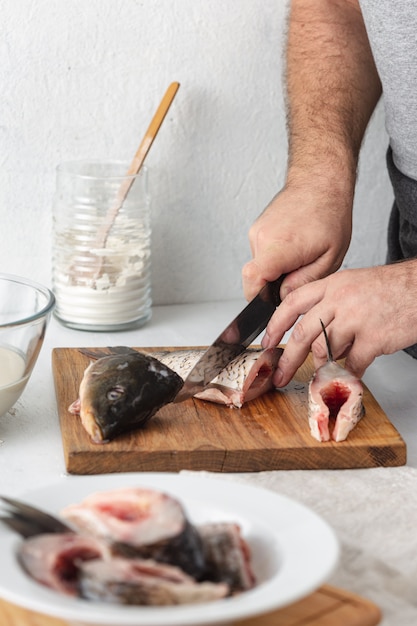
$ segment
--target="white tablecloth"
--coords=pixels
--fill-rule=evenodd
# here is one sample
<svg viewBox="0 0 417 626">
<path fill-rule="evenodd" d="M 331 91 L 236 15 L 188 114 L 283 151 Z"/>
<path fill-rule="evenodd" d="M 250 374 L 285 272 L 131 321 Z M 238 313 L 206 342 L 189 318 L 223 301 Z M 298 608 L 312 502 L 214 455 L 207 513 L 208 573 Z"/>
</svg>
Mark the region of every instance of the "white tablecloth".
<svg viewBox="0 0 417 626">
<path fill-rule="evenodd" d="M 328 581 L 332 585 L 351 591 L 369 599 L 379 606 L 383 612 L 382 626 L 417 626 L 417 469 L 407 467 L 351 470 L 310 470 L 267 472 L 252 474 L 215 474 L 217 478 L 257 485 L 288 496 L 308 506 L 324 518 L 334 529 L 341 544 L 341 558 L 337 569 Z"/>
</svg>

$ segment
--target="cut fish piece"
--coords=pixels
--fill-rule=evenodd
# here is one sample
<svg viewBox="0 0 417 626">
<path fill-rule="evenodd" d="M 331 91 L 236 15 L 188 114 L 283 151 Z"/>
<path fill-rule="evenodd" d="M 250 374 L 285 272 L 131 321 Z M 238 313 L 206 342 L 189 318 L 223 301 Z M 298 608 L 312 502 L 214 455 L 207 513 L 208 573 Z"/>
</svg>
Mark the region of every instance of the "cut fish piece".
<svg viewBox="0 0 417 626">
<path fill-rule="evenodd" d="M 125 352 L 119 351 L 115 354 L 102 357 L 88 366 L 85 371 L 79 389 L 79 398 L 69 406 L 69 411 L 80 416 L 82 424 L 94 443 L 105 443 L 118 435 L 144 426 L 160 408 L 174 399 L 183 384 L 181 377 L 153 357 L 126 348 Z"/>
<path fill-rule="evenodd" d="M 255 576 L 252 569 L 250 559 L 251 555 L 249 546 L 242 536 L 240 526 L 235 523 L 220 522 L 222 523 L 207 523 L 199 526 L 198 530 L 202 538 L 206 562 L 206 578 L 211 581 L 228 583 L 232 593 L 238 593 L 253 588 L 255 584 Z"/>
<path fill-rule="evenodd" d="M 353 429 L 364 414 L 363 397 L 363 388 L 360 380 L 359 380 L 344 368 L 334 361 L 329 361 L 317 370 L 309 384 L 308 403 L 308 414 L 309 424 L 312 436 L 319 441 L 330 441 L 329 423 L 331 419 L 335 417 L 335 423 L 332 434 L 332 439 L 337 442 L 345 440 L 349 433 Z"/>
<path fill-rule="evenodd" d="M 333 440 L 337 442 L 345 440 L 349 433 L 353 429 L 364 414 L 363 397 L 363 389 L 361 381 L 334 360 L 328 336 L 322 320 L 320 320 L 327 347 L 328 361 L 315 372 L 309 385 L 308 400 L 308 416 L 311 434 L 319 441 L 330 441 L 329 419 L 335 418 L 335 424 L 332 434 Z"/>
<path fill-rule="evenodd" d="M 72 413 L 80 416 L 82 425 L 94 443 L 105 443 L 126 432 L 144 427 L 151 418 L 165 405 L 174 400 L 182 386 L 186 377 L 203 353 L 203 349 L 156 352 L 151 354 L 142 353 L 127 347 L 119 346 L 114 348 L 92 349 L 79 349 L 86 355 L 98 360 L 89 364 L 85 371 L 79 387 L 79 398 L 72 402 L 68 409 Z M 244 403 L 257 397 L 273 388 L 272 377 L 283 350 L 276 348 L 264 350 L 251 348 L 246 350 L 227 366 L 212 382 L 205 390 L 195 396 L 201 399 L 240 408 Z"/>
<path fill-rule="evenodd" d="M 82 564 L 80 578 L 80 591 L 82 597 L 92 600 L 131 605 L 160 606 L 188 604 L 211 601 L 226 597 L 229 593 L 229 586 L 223 583 L 218 584 L 210 582 L 197 582 L 177 567 L 149 560 L 118 558 L 113 558 L 109 560 L 97 560 Z"/>
<path fill-rule="evenodd" d="M 19 547 L 18 558 L 25 571 L 33 578 L 42 584 L 67 595 L 77 596 L 80 567 L 85 561 L 102 558 L 109 554 L 107 546 L 102 542 L 94 538 L 72 533 L 47 533 L 26 539 Z"/>
<path fill-rule="evenodd" d="M 185 572 L 199 580 L 205 571 L 205 563 L 201 538 L 196 530 L 186 517 L 183 507 L 175 498 L 163 493 L 142 488 L 122 488 L 116 490 L 93 494 L 84 499 L 81 503 L 68 506 L 61 512 L 62 516 L 83 532 L 88 532 L 111 543 L 113 552 L 127 556 L 147 558 L 181 567 Z"/>
<path fill-rule="evenodd" d="M 252 400 L 273 389 L 272 378 L 283 350 L 279 348 L 259 349 L 251 348 L 246 350 L 232 361 L 203 391 L 194 396 L 199 399 L 226 405 L 232 407 L 241 408 L 245 402 Z M 154 354 L 155 358 L 184 378 L 202 355 L 203 351 L 186 350 Z"/>
</svg>

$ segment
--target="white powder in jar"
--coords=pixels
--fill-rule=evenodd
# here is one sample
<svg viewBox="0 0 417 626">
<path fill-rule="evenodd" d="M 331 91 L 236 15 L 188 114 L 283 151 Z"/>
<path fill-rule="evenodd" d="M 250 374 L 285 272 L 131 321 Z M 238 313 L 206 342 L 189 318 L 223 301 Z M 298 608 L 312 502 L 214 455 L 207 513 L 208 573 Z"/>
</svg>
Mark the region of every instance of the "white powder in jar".
<svg viewBox="0 0 417 626">
<path fill-rule="evenodd" d="M 79 232 L 67 231 L 57 236 L 54 257 L 54 291 L 56 298 L 55 315 L 65 324 L 75 327 L 85 327 L 89 329 L 108 330 L 115 327 L 132 324 L 139 325 L 149 319 L 151 314 L 151 274 L 150 229 L 144 229 L 140 222 L 130 220 L 123 237 L 119 234 L 109 235 L 105 248 L 97 249 L 89 247 L 90 241 L 80 243 Z"/>
</svg>

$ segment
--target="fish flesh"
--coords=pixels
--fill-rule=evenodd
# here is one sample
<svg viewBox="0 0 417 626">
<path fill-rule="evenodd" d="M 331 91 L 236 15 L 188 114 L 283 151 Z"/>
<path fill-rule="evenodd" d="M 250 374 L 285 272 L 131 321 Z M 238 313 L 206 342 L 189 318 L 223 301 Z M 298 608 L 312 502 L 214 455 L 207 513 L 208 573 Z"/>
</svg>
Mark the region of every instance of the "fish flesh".
<svg viewBox="0 0 417 626">
<path fill-rule="evenodd" d="M 62 518 L 71 522 L 74 531 L 39 534 L 26 539 L 17 547 L 18 560 L 27 574 L 41 584 L 66 595 L 96 601 L 129 605 L 160 606 L 207 602 L 238 594 L 254 587 L 256 582 L 251 563 L 251 551 L 238 524 L 233 522 L 210 522 L 198 525 L 190 522 L 180 501 L 164 492 L 138 487 L 94 493 L 78 503 L 65 507 L 61 513 Z"/>
<path fill-rule="evenodd" d="M 244 403 L 252 400 L 273 389 L 272 378 L 283 350 L 279 348 L 260 349 L 254 348 L 248 348 L 228 364 L 211 382 L 204 390 L 194 396 L 199 399 L 226 405 L 230 407 L 241 408 Z M 180 350 L 172 352 L 161 352 L 153 353 L 155 357 L 185 379 L 188 374 L 203 354 L 205 350 Z"/>
<path fill-rule="evenodd" d="M 24 570 L 39 583 L 66 595 L 78 596 L 78 583 L 81 564 L 88 560 L 104 558 L 109 554 L 108 547 L 102 542 L 97 539 L 70 532 L 68 533 L 45 533 L 26 539 L 18 549 L 18 559 Z"/>
<path fill-rule="evenodd" d="M 69 411 L 80 416 L 82 424 L 94 443 L 103 443 L 122 433 L 144 426 L 160 408 L 174 399 L 183 384 L 182 378 L 175 372 L 152 356 L 131 350 L 122 353 L 105 356 L 91 362 L 84 372 L 79 391 L 79 398 L 69 406 Z"/>
<path fill-rule="evenodd" d="M 363 402 L 363 387 L 361 381 L 334 360 L 325 328 L 322 322 L 322 328 L 325 336 L 328 353 L 328 361 L 316 370 L 309 384 L 308 395 L 308 417 L 311 435 L 319 441 L 329 441 L 331 437 L 336 442 L 344 441 L 348 435 L 365 413 Z M 330 437 L 329 424 L 334 420 L 334 427 Z"/>
<path fill-rule="evenodd" d="M 82 353 L 94 359 L 85 370 L 79 389 L 79 398 L 69 406 L 69 412 L 80 416 L 82 424 L 94 443 L 104 443 L 123 433 L 143 427 L 158 410 L 173 400 L 182 386 L 187 375 L 204 352 L 204 350 L 184 350 L 155 352 L 151 354 L 140 352 L 127 347 L 119 347 L 100 349 L 79 349 Z M 236 358 L 202 391 L 194 396 L 199 399 L 222 404 L 231 407 L 241 408 L 245 402 L 255 399 L 273 388 L 272 378 L 282 352 L 280 348 L 261 349 L 249 348 Z"/>
<path fill-rule="evenodd" d="M 100 492 L 92 494 L 79 503 L 67 506 L 61 512 L 62 517 L 78 530 L 105 540 L 111 544 L 112 552 L 119 555 L 151 559 L 181 567 L 183 571 L 198 580 L 203 576 L 206 568 L 201 537 L 195 528 L 189 521 L 182 506 L 178 500 L 162 492 L 141 488 L 125 488 L 107 492 Z"/>
<path fill-rule="evenodd" d="M 206 565 L 206 576 L 209 581 L 228 583 L 232 594 L 248 590 L 254 587 L 255 579 L 251 564 L 251 552 L 248 544 L 243 537 L 240 526 L 236 523 L 224 522 L 213 522 L 200 525 L 198 529 L 203 542 Z"/>
<path fill-rule="evenodd" d="M 118 558 L 114 558 L 107 560 L 96 560 L 82 563 L 80 577 L 80 596 L 90 600 L 130 605 L 153 606 L 159 606 L 192 604 L 217 600 L 230 595 L 229 587 L 226 583 L 198 582 L 186 574 L 179 568 L 171 565 L 163 564 L 150 560 Z"/>
<path fill-rule="evenodd" d="M 122 604 L 130 604 L 146 606 L 156 606 L 184 604 L 211 601 L 230 595 L 230 587 L 225 583 L 217 583 L 208 581 L 198 582 L 178 567 L 146 559 L 114 557 L 104 541 L 74 533 L 56 533 L 39 535 L 26 540 L 18 550 L 19 561 L 26 572 L 39 583 L 67 596 L 80 597 L 90 600 Z"/>
</svg>

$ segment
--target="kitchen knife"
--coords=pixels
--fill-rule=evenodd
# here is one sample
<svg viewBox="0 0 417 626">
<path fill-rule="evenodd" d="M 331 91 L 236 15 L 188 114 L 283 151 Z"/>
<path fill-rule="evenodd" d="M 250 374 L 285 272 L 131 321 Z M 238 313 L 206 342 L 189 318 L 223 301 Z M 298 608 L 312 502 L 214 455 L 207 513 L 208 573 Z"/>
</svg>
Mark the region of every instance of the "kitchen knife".
<svg viewBox="0 0 417 626">
<path fill-rule="evenodd" d="M 182 387 L 174 400 L 175 403 L 184 401 L 202 390 L 235 358 L 244 351 L 259 334 L 265 329 L 277 306 L 281 303 L 280 288 L 285 276 L 283 275 L 275 281 L 266 283 L 257 295 L 238 315 L 226 328 L 200 358 L 188 374 Z"/>
</svg>

